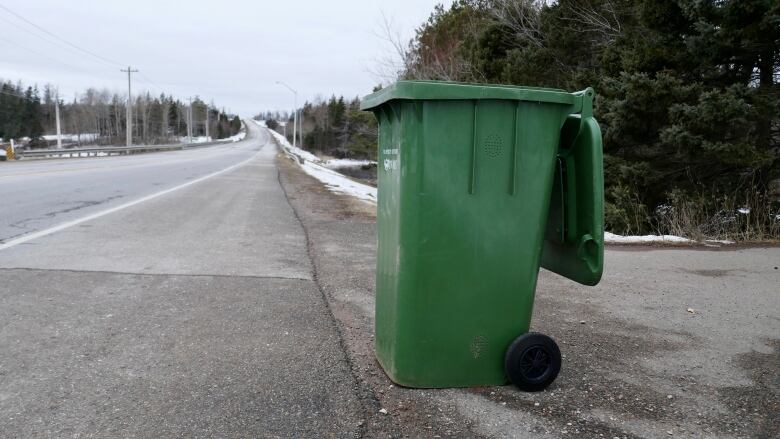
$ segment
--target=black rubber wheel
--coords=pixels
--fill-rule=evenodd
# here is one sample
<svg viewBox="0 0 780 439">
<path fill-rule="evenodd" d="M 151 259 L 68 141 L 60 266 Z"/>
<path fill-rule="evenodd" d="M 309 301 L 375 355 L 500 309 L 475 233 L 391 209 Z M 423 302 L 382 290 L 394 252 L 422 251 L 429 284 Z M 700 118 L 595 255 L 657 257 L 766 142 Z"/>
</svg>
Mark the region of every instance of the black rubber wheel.
<svg viewBox="0 0 780 439">
<path fill-rule="evenodd" d="M 553 339 L 543 334 L 537 333 L 527 333 L 515 339 L 507 350 L 505 358 L 505 370 L 512 383 L 522 390 L 532 392 L 544 390 L 555 380 L 561 368 L 562 361 L 560 350 Z"/>
</svg>

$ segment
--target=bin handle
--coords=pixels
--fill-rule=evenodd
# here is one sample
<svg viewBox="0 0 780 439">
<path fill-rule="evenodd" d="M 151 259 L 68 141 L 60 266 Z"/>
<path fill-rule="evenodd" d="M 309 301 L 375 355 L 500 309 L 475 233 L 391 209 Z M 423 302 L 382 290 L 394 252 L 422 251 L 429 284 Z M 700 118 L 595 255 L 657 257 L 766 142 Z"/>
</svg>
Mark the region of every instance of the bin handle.
<svg viewBox="0 0 780 439">
<path fill-rule="evenodd" d="M 587 118 L 593 117 L 593 104 L 594 92 L 593 88 L 589 87 L 584 90 L 574 93 L 575 95 L 581 97 L 577 108 L 575 109 L 574 113 L 579 113 L 583 120 Z"/>
</svg>

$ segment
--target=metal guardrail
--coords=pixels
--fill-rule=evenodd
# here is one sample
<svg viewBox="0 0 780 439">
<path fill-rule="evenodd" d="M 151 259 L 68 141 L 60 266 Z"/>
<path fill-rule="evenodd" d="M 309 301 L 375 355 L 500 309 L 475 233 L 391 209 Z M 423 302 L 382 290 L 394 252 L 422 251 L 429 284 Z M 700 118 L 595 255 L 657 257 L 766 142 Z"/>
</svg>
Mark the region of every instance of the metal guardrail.
<svg viewBox="0 0 780 439">
<path fill-rule="evenodd" d="M 21 148 L 15 148 L 15 157 L 9 157 L 18 159 L 33 158 L 48 158 L 52 157 L 69 158 L 121 155 L 138 154 L 154 152 L 173 151 L 187 149 L 192 149 L 230 143 L 234 143 L 233 139 L 223 139 L 214 141 L 199 143 L 191 143 L 160 145 L 149 145 L 125 147 L 100 147 L 78 148 L 49 149 L 29 150 Z M 243 120 L 241 132 L 246 132 L 247 128 Z"/>
<path fill-rule="evenodd" d="M 16 149 L 16 155 L 19 159 L 34 158 L 64 157 L 71 158 L 100 156 L 139 154 L 153 152 L 171 151 L 197 148 L 222 144 L 232 143 L 232 140 L 221 140 L 209 142 L 186 144 L 156 145 L 121 147 L 95 147 L 85 148 L 63 149 L 31 150 Z"/>
<path fill-rule="evenodd" d="M 282 151 L 287 157 L 298 162 L 301 165 L 305 164 L 305 158 L 298 154 L 288 149 L 283 145 L 272 135 L 271 136 L 272 140 Z"/>
</svg>

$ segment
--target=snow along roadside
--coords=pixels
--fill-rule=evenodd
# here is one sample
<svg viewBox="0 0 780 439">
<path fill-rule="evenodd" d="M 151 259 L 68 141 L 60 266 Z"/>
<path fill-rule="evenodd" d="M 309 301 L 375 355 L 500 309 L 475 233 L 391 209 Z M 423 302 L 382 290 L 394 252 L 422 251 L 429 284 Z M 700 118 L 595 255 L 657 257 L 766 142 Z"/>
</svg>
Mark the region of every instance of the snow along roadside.
<svg viewBox="0 0 780 439">
<path fill-rule="evenodd" d="M 377 189 L 371 186 L 359 183 L 335 171 L 316 163 L 320 161 L 319 158 L 312 154 L 299 148 L 293 147 L 285 137 L 269 128 L 268 131 L 279 143 L 285 150 L 288 155 L 295 156 L 296 162 L 306 173 L 320 181 L 330 190 L 335 193 L 352 196 L 370 204 L 376 205 L 377 195 Z M 264 127 L 263 123 L 255 121 L 259 126 Z"/>
<path fill-rule="evenodd" d="M 192 137 L 192 142 L 188 141 L 191 140 L 186 136 L 180 136 L 179 138 L 181 144 L 188 144 L 190 143 L 195 144 L 212 142 L 219 141 L 227 143 L 228 142 L 236 142 L 244 140 L 246 136 L 246 131 L 242 129 L 239 133 L 230 137 L 221 139 L 214 139 L 210 136 L 196 136 Z"/>
<path fill-rule="evenodd" d="M 609 232 L 605 232 L 604 239 L 605 243 L 614 244 L 648 244 L 652 243 L 669 244 L 696 244 L 700 242 L 698 241 L 674 235 L 655 235 L 633 236 L 623 236 L 614 234 Z M 725 240 L 706 240 L 703 244 L 718 245 L 726 245 L 735 244 L 735 241 Z"/>
<path fill-rule="evenodd" d="M 287 151 L 287 153 L 301 159 L 296 161 L 305 172 L 322 182 L 333 192 L 353 196 L 363 201 L 376 205 L 377 189 L 373 187 L 356 182 L 339 173 L 327 168 L 342 165 L 354 165 L 354 163 L 343 163 L 339 160 L 333 160 L 322 163 L 317 156 L 300 148 L 294 147 L 280 134 L 270 129 L 268 130 Z M 697 241 L 674 235 L 660 235 L 626 236 L 618 235 L 605 231 L 604 242 L 608 244 L 696 244 Z M 704 244 L 720 244 L 725 245 L 734 244 L 734 241 L 722 240 L 707 240 Z M 255 121 L 260 127 L 265 127 L 264 121 Z"/>
<path fill-rule="evenodd" d="M 618 244 L 635 244 L 658 243 L 691 243 L 695 241 L 689 239 L 673 235 L 655 235 L 633 236 L 626 236 L 618 235 L 605 231 L 604 238 L 605 243 Z"/>
</svg>

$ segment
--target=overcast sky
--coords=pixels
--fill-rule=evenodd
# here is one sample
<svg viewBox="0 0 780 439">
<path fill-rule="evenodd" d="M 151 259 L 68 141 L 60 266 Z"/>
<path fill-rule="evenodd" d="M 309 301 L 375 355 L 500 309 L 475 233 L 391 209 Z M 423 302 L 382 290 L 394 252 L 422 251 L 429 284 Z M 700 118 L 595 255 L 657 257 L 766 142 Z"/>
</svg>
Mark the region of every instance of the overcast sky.
<svg viewBox="0 0 780 439">
<path fill-rule="evenodd" d="M 72 100 L 74 93 L 90 86 L 126 93 L 126 76 L 115 63 L 139 69 L 142 74 L 134 76 L 133 91 L 147 89 L 158 95 L 161 90 L 181 98 L 196 94 L 247 117 L 263 109 L 286 109 L 292 107 L 293 94 L 275 83 L 279 79 L 298 89 L 300 101 L 333 94 L 351 96 L 366 95 L 380 80 L 375 73 L 380 60 L 389 56 L 389 47 L 380 37 L 384 14 L 393 24 L 394 30 L 408 40 L 416 27 L 426 20 L 436 3 L 452 3 L 448 0 L 310 0 L 288 1 L 243 0 L 223 1 L 188 0 L 184 1 L 146 0 L 120 1 L 110 0 L 0 0 L 1 5 L 57 36 L 106 60 L 101 60 L 76 50 L 26 23 L 0 7 L 0 78 L 32 84 L 50 83 L 58 86 L 63 98 Z"/>
</svg>

